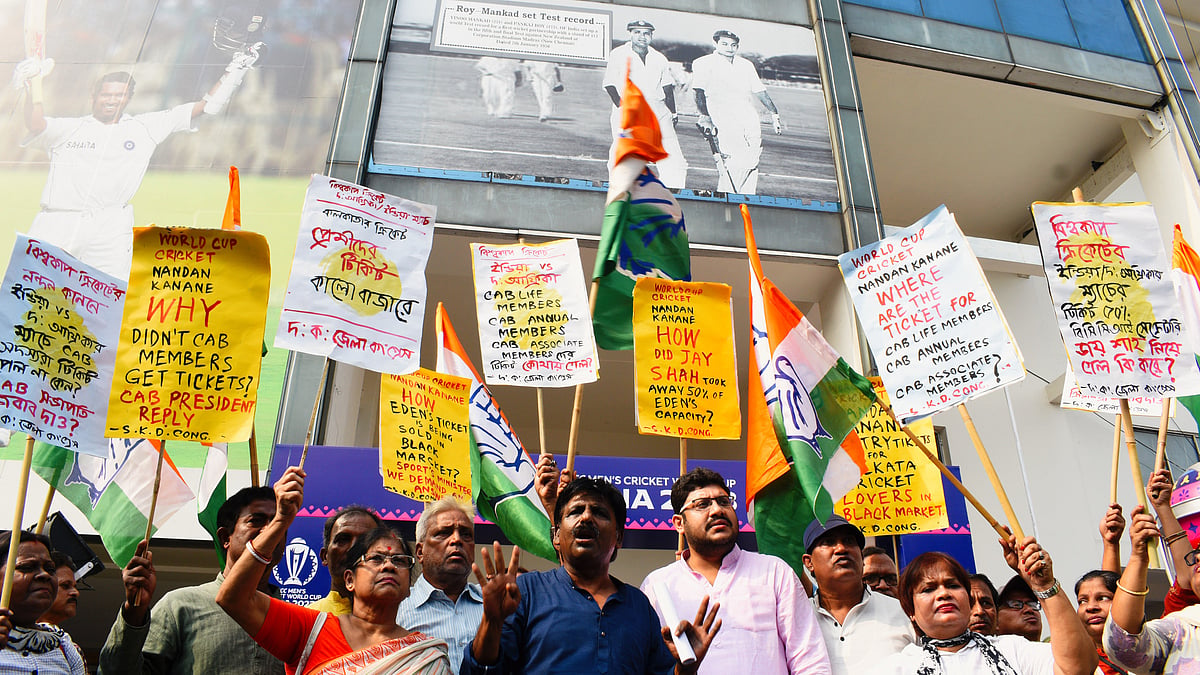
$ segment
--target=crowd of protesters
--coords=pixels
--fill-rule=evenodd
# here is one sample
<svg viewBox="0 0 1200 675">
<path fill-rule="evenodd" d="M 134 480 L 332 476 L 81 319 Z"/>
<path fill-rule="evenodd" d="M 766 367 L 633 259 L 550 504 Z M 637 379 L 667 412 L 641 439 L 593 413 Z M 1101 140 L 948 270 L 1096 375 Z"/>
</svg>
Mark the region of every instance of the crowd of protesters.
<svg viewBox="0 0 1200 675">
<path fill-rule="evenodd" d="M 1120 544 L 1128 524 L 1120 506 L 1113 503 L 1100 521 L 1101 565 L 1063 586 L 1046 549 L 1032 537 L 1000 539 L 999 550 L 1015 573 L 1000 586 L 941 552 L 922 553 L 900 570 L 885 550 L 869 545 L 859 528 L 836 516 L 797 531 L 806 552 L 799 571 L 778 558 L 741 549 L 733 500 L 722 475 L 701 467 L 678 478 L 670 492 L 674 523 L 687 545 L 674 562 L 647 575 L 639 589 L 608 572 L 622 544 L 627 509 L 621 493 L 605 480 L 559 472 L 548 456 L 538 464 L 538 492 L 553 524 L 551 535 L 561 565 L 546 572 L 524 572 L 516 547 L 506 553 L 498 543 L 476 552 L 473 510 L 449 497 L 428 505 L 417 523 L 413 547 L 369 509 L 352 505 L 328 518 L 320 556 L 333 578 L 329 595 L 307 608 L 282 602 L 268 583 L 268 570 L 280 560 L 291 523 L 303 504 L 305 472 L 293 466 L 270 488 L 247 488 L 227 499 L 218 516 L 218 538 L 227 562 L 213 581 L 155 597 L 156 575 L 152 553 L 144 541 L 122 573 L 126 594 L 99 657 L 98 673 L 273 673 L 385 675 L 460 673 L 747 673 L 1068 675 L 1195 672 L 1200 659 L 1200 576 L 1191 573 L 1199 557 L 1170 509 L 1171 479 L 1167 471 L 1154 472 L 1146 487 L 1152 513 L 1139 506 L 1128 515 L 1129 555 L 1122 568 Z M 78 599 L 72 563 L 42 535 L 0 533 L 0 555 L 18 547 L 9 608 L 0 610 L 0 673 L 87 673 L 82 651 L 57 624 L 75 616 Z M 1146 617 L 1148 546 L 1161 537 L 1178 572 L 1160 619 Z M 89 608 L 88 616 L 108 622 L 103 608 Z"/>
</svg>

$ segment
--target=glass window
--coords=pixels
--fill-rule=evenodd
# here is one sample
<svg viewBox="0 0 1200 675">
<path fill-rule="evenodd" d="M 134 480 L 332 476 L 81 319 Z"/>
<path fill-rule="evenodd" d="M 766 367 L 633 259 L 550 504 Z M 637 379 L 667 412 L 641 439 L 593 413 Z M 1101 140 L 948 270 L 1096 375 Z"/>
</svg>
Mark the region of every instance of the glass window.
<svg viewBox="0 0 1200 675">
<path fill-rule="evenodd" d="M 1173 476 L 1179 476 L 1190 466 L 1200 461 L 1200 455 L 1197 450 L 1196 437 L 1191 434 L 1169 431 L 1166 440 L 1166 457 L 1167 465 Z M 1139 462 L 1144 478 L 1148 479 L 1154 468 L 1157 443 L 1157 429 L 1140 429 L 1135 426 L 1135 438 L 1137 442 Z M 1123 458 L 1123 465 L 1128 461 Z"/>
</svg>

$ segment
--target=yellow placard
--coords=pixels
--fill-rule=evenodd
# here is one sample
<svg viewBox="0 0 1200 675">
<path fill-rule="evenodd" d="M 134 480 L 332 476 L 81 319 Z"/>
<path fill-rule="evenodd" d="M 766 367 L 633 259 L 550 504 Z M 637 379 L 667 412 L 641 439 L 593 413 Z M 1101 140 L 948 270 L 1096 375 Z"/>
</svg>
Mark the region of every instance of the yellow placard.
<svg viewBox="0 0 1200 675">
<path fill-rule="evenodd" d="M 380 398 L 380 458 L 384 487 L 388 490 L 412 499 L 429 503 L 449 494 L 465 502 L 471 501 L 470 432 L 468 400 L 472 380 L 421 368 L 410 375 L 382 375 Z"/>
<path fill-rule="evenodd" d="M 676 281 L 643 277 L 636 284 L 633 295 L 633 328 L 638 429 L 639 433 L 691 438 L 740 439 L 741 428 L 730 287 L 726 284 Z"/>
<path fill-rule="evenodd" d="M 151 227 L 135 228 L 130 279 L 116 355 L 116 366 L 106 419 L 106 437 L 217 442 L 241 441 L 250 437 L 257 400 L 270 278 L 270 261 L 267 240 L 260 234 L 244 231 Z"/>
<path fill-rule="evenodd" d="M 856 429 L 864 449 L 868 470 L 860 480 L 859 486 L 847 494 L 835 507 L 835 512 L 860 528 L 866 536 L 907 534 L 944 529 L 949 525 L 940 471 L 908 438 L 881 406 L 889 405 L 887 395 L 880 378 L 870 378 L 878 399 Z M 909 424 L 909 428 L 931 450 L 936 448 L 932 422 L 927 418 Z"/>
</svg>

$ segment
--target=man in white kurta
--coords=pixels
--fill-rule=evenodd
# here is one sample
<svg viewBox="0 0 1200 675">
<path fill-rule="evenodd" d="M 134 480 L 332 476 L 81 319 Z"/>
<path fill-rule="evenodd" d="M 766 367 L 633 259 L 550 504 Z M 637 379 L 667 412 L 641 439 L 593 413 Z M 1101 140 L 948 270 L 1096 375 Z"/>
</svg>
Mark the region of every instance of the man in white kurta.
<svg viewBox="0 0 1200 675">
<path fill-rule="evenodd" d="M 725 170 L 719 171 L 717 191 L 745 194 L 756 194 L 759 174 L 758 167 L 762 151 L 762 143 L 758 103 L 770 111 L 775 134 L 782 134 L 782 124 L 779 112 L 761 80 L 755 67 L 750 61 L 737 55 L 741 40 L 732 32 L 721 30 L 714 33 L 715 52 L 697 59 L 693 63 L 692 87 L 700 115 L 698 124 L 707 135 L 715 134 L 720 151 L 724 157 Z"/>
<path fill-rule="evenodd" d="M 678 479 L 672 489 L 673 521 L 686 540 L 689 549 L 680 560 L 648 574 L 641 587 L 656 609 L 664 626 L 668 625 L 660 595 L 668 593 L 675 608 L 696 608 L 705 596 L 720 604 L 721 627 L 699 669 L 699 674 L 740 673 L 759 675 L 830 674 L 827 652 L 809 600 L 796 574 L 780 558 L 744 551 L 736 545 L 737 517 L 723 477 L 707 468 L 696 469 Z"/>
<path fill-rule="evenodd" d="M 688 166 L 681 149 L 675 129 L 678 119 L 674 94 L 675 83 L 667 58 L 651 46 L 655 26 L 646 21 L 638 20 L 626 25 L 630 35 L 630 41 L 617 47 L 609 55 L 603 85 L 614 106 L 609 120 L 614 141 L 621 135 L 620 94 L 624 88 L 627 67 L 631 81 L 637 86 L 657 116 L 662 135 L 663 148 L 669 155 L 656 163 L 659 178 L 668 188 L 679 189 L 684 187 Z M 613 157 L 610 149 L 609 164 L 611 168 Z"/>
</svg>

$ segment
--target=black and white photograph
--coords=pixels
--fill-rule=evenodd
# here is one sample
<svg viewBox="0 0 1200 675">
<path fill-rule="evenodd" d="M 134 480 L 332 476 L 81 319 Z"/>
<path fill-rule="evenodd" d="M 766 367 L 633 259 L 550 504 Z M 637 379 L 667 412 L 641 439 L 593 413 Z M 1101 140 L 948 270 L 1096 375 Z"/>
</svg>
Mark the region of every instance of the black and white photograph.
<svg viewBox="0 0 1200 675">
<path fill-rule="evenodd" d="M 813 31 L 805 27 L 684 12 L 585 2 L 532 3 L 437 0 L 398 0 L 392 27 L 371 170 L 380 173 L 414 173 L 478 181 L 497 176 L 531 177 L 548 186 L 597 190 L 607 180 L 613 136 L 620 131 L 618 113 L 627 70 L 658 117 L 667 157 L 655 166 L 663 183 L 683 196 L 721 199 L 735 193 L 741 202 L 768 198 L 773 206 L 836 211 L 837 186 Z"/>
</svg>

